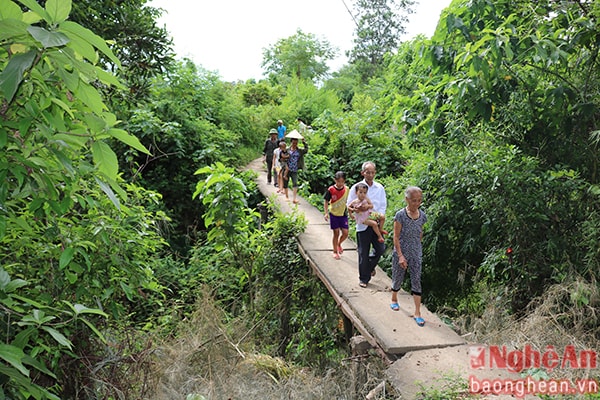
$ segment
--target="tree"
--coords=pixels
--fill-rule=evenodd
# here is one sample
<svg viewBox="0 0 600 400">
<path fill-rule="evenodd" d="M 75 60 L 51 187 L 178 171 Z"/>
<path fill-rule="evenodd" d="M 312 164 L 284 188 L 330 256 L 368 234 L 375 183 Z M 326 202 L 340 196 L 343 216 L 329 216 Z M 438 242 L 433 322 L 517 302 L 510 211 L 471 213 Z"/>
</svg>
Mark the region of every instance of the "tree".
<svg viewBox="0 0 600 400">
<path fill-rule="evenodd" d="M 270 73 L 273 80 L 281 82 L 282 77 L 304 79 L 315 81 L 320 80 L 326 76 L 329 70 L 326 62 L 333 59 L 339 50 L 333 46 L 325 39 L 319 39 L 313 34 L 305 33 L 298 29 L 296 34 L 284 39 L 281 39 L 269 48 L 263 49 L 263 61 L 261 65 L 265 70 L 266 73 Z"/>
<path fill-rule="evenodd" d="M 241 148 L 256 143 L 253 127 L 249 128 L 241 112 L 243 108 L 242 101 L 231 84 L 222 82 L 217 75 L 200 67 L 187 59 L 173 63 L 167 75 L 153 79 L 148 101 L 134 110 L 125 125 L 126 129 L 137 137 L 152 153 L 152 157 L 123 147 L 128 171 L 134 175 L 126 175 L 145 187 L 161 193 L 163 202 L 172 220 L 173 230 L 168 237 L 172 250 L 185 255 L 190 241 L 196 240 L 195 234 L 201 229 L 197 202 L 192 201 L 194 171 L 200 167 L 219 161 L 230 164 L 241 163 L 248 159 L 241 154 Z"/>
<path fill-rule="evenodd" d="M 355 15 L 353 15 L 356 24 L 356 28 L 353 49 L 348 52 L 349 62 L 356 65 L 364 84 L 372 77 L 376 75 L 382 70 L 385 55 L 396 50 L 400 42 L 400 36 L 405 33 L 405 24 L 408 20 L 404 13 L 413 13 L 412 7 L 415 2 L 414 0 L 355 0 Z"/>
<path fill-rule="evenodd" d="M 352 99 L 355 94 L 357 83 L 360 82 L 361 78 L 358 70 L 354 64 L 347 64 L 337 71 L 333 73 L 331 78 L 327 80 L 324 84 L 325 89 L 333 90 L 341 100 L 345 103 L 345 107 L 349 110 Z"/>
<path fill-rule="evenodd" d="M 282 86 L 274 86 L 264 79 L 257 83 L 253 80 L 249 80 L 246 82 L 241 84 L 237 84 L 237 90 L 242 98 L 245 106 L 246 107 L 265 105 L 274 105 L 279 104 L 284 94 Z"/>
<path fill-rule="evenodd" d="M 145 291 L 161 290 L 153 275 L 153 260 L 149 258 L 161 250 L 164 244 L 158 233 L 159 215 L 147 211 L 145 206 L 159 197 L 136 186 L 123 184 L 119 173 L 116 153 L 105 141 L 115 139 L 148 155 L 148 150 L 133 136 L 122 129 L 104 101 L 98 87 L 120 86 L 118 79 L 98 65 L 98 52 L 119 67 L 119 61 L 102 38 L 78 24 L 68 20 L 72 0 L 48 0 L 44 8 L 33 0 L 19 0 L 29 10 L 25 13 L 16 2 L 2 0 L 0 16 L 0 203 L 0 322 L 3 332 L 0 352 L 0 397 L 18 399 L 58 398 L 57 393 L 62 392 L 64 398 L 74 398 L 68 389 L 93 384 L 97 394 L 97 382 L 88 376 L 80 380 L 80 376 L 96 368 L 80 364 L 96 359 L 94 336 L 103 337 L 96 325 L 99 317 L 134 316 L 135 299 Z M 83 305 L 96 305 L 105 311 L 89 308 Z"/>
<path fill-rule="evenodd" d="M 160 75 L 166 71 L 173 59 L 172 41 L 169 37 L 166 29 L 157 26 L 156 20 L 161 14 L 161 10 L 145 5 L 149 0 L 130 0 L 126 1 L 104 0 L 93 0 L 82 2 L 74 2 L 70 19 L 93 31 L 110 42 L 112 49 L 121 62 L 120 69 L 107 58 L 103 60 L 107 69 L 118 74 L 120 78 L 124 79 L 129 89 L 129 95 L 138 99 L 147 95 L 150 85 L 150 78 Z"/>
<path fill-rule="evenodd" d="M 262 246 L 258 245 L 257 238 L 261 236 L 257 230 L 260 213 L 248 207 L 249 191 L 241 178 L 236 177 L 234 168 L 225 167 L 222 163 L 218 162 L 213 165 L 204 167 L 196 171 L 195 175 L 208 175 L 205 179 L 197 183 L 193 198 L 199 197 L 205 209 L 203 216 L 205 224 L 208 230 L 207 240 L 213 243 L 216 251 L 228 250 L 244 272 L 244 277 L 240 281 L 247 282 L 251 309 L 253 311 L 254 292 L 253 285 L 255 264 L 257 260 L 262 258 Z"/>
<path fill-rule="evenodd" d="M 386 110 L 395 122 L 402 124 L 412 152 L 405 174 L 427 189 L 432 239 L 426 241 L 425 262 L 433 267 L 432 279 L 443 274 L 459 277 L 454 288 L 446 280 L 435 283 L 446 292 L 454 292 L 463 297 L 470 284 L 477 283 L 484 287 L 500 286 L 511 295 L 513 311 L 521 312 L 532 297 L 540 294 L 552 283 L 573 279 L 578 274 L 594 283 L 600 259 L 597 245 L 600 223 L 598 176 L 598 150 L 595 134 L 600 117 L 598 59 L 597 3 L 541 1 L 532 3 L 501 1 L 475 0 L 467 2 L 455 1 L 445 12 L 432 39 L 415 39 L 412 49 L 401 47 L 388 66 Z M 434 303 L 448 305 L 448 297 Z M 510 247 L 512 251 L 508 258 L 505 251 Z"/>
</svg>

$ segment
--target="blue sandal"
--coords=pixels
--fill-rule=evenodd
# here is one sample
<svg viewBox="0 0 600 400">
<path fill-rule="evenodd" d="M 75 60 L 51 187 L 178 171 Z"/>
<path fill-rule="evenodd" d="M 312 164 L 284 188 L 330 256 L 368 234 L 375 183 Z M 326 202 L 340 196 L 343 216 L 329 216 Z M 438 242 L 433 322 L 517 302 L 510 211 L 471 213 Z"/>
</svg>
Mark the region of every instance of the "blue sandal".
<svg viewBox="0 0 600 400">
<path fill-rule="evenodd" d="M 396 302 L 390 304 L 390 308 L 394 311 L 399 311 L 400 308 L 398 303 Z"/>
<path fill-rule="evenodd" d="M 419 317 L 414 317 L 414 319 L 418 326 L 423 327 L 425 324 L 425 320 L 423 318 Z"/>
</svg>

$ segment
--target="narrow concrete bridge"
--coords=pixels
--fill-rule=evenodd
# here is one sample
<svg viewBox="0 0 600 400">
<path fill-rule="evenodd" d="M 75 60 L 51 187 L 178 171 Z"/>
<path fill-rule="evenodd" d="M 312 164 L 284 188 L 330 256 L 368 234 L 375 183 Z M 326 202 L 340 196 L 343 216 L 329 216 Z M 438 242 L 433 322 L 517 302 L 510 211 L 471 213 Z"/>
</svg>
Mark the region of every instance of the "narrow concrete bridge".
<svg viewBox="0 0 600 400">
<path fill-rule="evenodd" d="M 290 212 L 294 208 L 303 213 L 308 222 L 305 232 L 298 236 L 298 244 L 300 253 L 334 298 L 344 315 L 346 332 L 352 332 L 353 326 L 370 345 L 389 361 L 388 378 L 405 399 L 416 398 L 421 386 L 442 386 L 448 383 L 441 379 L 439 383 L 428 381 L 432 376 L 441 378 L 449 370 L 465 379 L 474 373 L 481 379 L 498 379 L 508 374 L 504 371 L 474 371 L 469 368 L 469 348 L 468 342 L 422 304 L 421 313 L 426 322 L 425 327 L 419 327 L 412 318 L 414 307 L 412 296 L 403 290 L 398 293 L 399 312 L 390 308 L 391 278 L 378 267 L 367 288 L 361 288 L 358 284 L 358 258 L 355 242 L 350 238 L 344 242 L 344 251 L 339 261 L 332 257 L 331 240 L 332 234 L 328 222 L 324 220 L 322 211 L 309 204 L 307 200 L 300 198 L 299 205 L 285 200 L 284 196 L 276 193 L 276 188 L 266 183 L 266 170 L 260 157 L 247 166 L 258 173 L 257 182 L 259 190 L 267 198 L 277 202 L 282 212 Z M 493 399 L 505 398 L 493 395 Z"/>
</svg>

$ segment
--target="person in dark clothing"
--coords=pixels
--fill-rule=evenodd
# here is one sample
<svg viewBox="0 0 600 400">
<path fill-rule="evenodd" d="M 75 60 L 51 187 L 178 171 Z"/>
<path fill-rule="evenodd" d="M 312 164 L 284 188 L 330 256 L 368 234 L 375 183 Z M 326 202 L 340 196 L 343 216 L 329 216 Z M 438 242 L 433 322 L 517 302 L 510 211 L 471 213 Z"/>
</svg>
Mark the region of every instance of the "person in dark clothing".
<svg viewBox="0 0 600 400">
<path fill-rule="evenodd" d="M 270 138 L 265 141 L 263 152 L 263 162 L 265 162 L 267 167 L 267 183 L 270 184 L 272 180 L 273 172 L 273 160 L 274 150 L 278 148 L 279 144 L 278 138 L 278 134 L 277 130 L 273 128 L 269 131 Z M 275 177 L 275 186 L 277 186 L 277 180 Z"/>
</svg>

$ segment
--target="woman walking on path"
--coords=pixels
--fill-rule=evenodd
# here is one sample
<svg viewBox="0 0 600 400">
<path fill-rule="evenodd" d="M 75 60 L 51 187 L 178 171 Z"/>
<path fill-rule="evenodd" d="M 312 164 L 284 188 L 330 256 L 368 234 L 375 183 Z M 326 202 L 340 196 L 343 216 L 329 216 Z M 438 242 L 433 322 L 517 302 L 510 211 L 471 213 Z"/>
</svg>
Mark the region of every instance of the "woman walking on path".
<svg viewBox="0 0 600 400">
<path fill-rule="evenodd" d="M 411 292 L 415 305 L 414 320 L 420 326 L 424 326 L 425 322 L 421 315 L 420 309 L 422 292 L 421 283 L 422 259 L 422 248 L 423 226 L 427 221 L 426 215 L 420 208 L 422 201 L 422 190 L 415 186 L 409 186 L 404 193 L 407 206 L 396 213 L 394 220 L 394 234 L 393 238 L 394 248 L 392 255 L 392 287 L 391 308 L 395 311 L 399 310 L 397 294 L 401 287 L 407 268 L 410 274 L 411 284 Z"/>
<path fill-rule="evenodd" d="M 289 180 L 292 180 L 293 192 L 293 203 L 298 205 L 297 195 L 298 187 L 298 171 L 304 167 L 304 156 L 308 151 L 308 146 L 302 136 L 295 130 L 286 136 L 291 139 L 291 144 L 289 149 L 288 170 L 289 171 L 288 180 L 284 180 L 284 187 L 287 188 Z M 302 138 L 303 148 L 298 148 L 298 140 Z"/>
</svg>

